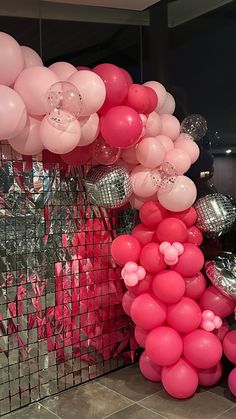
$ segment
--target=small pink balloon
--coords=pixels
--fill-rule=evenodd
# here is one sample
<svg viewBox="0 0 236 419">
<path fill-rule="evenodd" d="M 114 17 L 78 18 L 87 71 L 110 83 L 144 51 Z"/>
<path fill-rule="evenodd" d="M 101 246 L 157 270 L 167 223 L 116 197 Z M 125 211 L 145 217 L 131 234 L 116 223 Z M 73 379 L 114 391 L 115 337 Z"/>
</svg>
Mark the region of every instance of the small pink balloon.
<svg viewBox="0 0 236 419">
<path fill-rule="evenodd" d="M 161 134 L 165 135 L 169 137 L 174 141 L 179 136 L 180 132 L 180 124 L 177 118 L 172 115 L 166 114 L 164 114 L 160 116 L 162 124 Z"/>
<path fill-rule="evenodd" d="M 120 155 L 120 149 L 118 148 L 112 147 L 106 143 L 105 142 L 101 136 L 96 139 L 93 145 L 93 157 L 96 162 L 103 165 L 111 165 L 113 164 L 119 159 Z"/>
<path fill-rule="evenodd" d="M 24 69 L 16 80 L 14 88 L 17 93 L 21 96 L 24 102 L 29 113 L 33 115 L 42 115 L 46 114 L 47 110 L 47 93 L 51 85 L 58 82 L 58 78 L 54 72 L 47 68 L 42 66 L 37 66 Z"/>
<path fill-rule="evenodd" d="M 136 165 L 139 164 L 139 163 L 136 156 L 136 147 L 138 146 L 133 146 L 133 147 L 125 149 L 122 150 L 121 155 L 122 160 L 123 160 L 128 163 L 132 165 Z"/>
<path fill-rule="evenodd" d="M 173 114 L 175 110 L 175 101 L 173 96 L 168 92 L 167 93 L 165 102 L 163 106 L 159 111 L 159 114 Z"/>
<path fill-rule="evenodd" d="M 0 84 L 8 86 L 12 86 L 16 79 L 24 68 L 24 58 L 19 44 L 13 37 L 6 33 L 0 31 L 0 52 L 1 50 L 0 59 Z"/>
<path fill-rule="evenodd" d="M 24 68 L 26 68 L 36 66 L 43 66 L 43 64 L 42 60 L 40 56 L 36 51 L 29 47 L 25 46 L 21 46 L 21 50 L 24 58 Z"/>
<path fill-rule="evenodd" d="M 151 112 L 147 117 L 146 125 L 146 129 L 145 136 L 148 137 L 153 137 L 158 135 L 161 131 L 162 125 L 160 116 L 155 112 Z"/>
<path fill-rule="evenodd" d="M 156 136 L 156 140 L 157 138 L 158 140 L 163 146 L 165 148 L 166 152 L 168 152 L 174 149 L 174 145 L 172 140 L 168 137 L 164 135 L 160 135 Z"/>
<path fill-rule="evenodd" d="M 156 93 L 158 98 L 158 102 L 157 106 L 155 110 L 157 112 L 161 109 L 164 104 L 166 100 L 167 93 L 165 87 L 160 83 L 156 81 L 149 81 L 145 83 L 144 82 L 144 86 L 147 86 L 153 89 Z"/>
<path fill-rule="evenodd" d="M 95 113 L 91 115 L 86 117 L 81 117 L 80 116 L 79 121 L 81 128 L 81 138 L 79 144 L 79 146 L 83 146 L 88 145 L 94 142 L 97 137 L 99 133 L 99 117 L 97 113 Z"/>
<path fill-rule="evenodd" d="M 176 139 L 175 143 L 175 147 L 184 151 L 190 156 L 191 162 L 193 164 L 199 158 L 200 150 L 196 142 L 193 141 L 189 139 L 184 139 L 183 136 L 188 134 L 180 134 L 180 136 Z"/>
<path fill-rule="evenodd" d="M 219 329 L 222 325 L 223 321 L 222 323 L 222 319 L 218 316 L 215 316 L 213 322 L 216 329 Z"/>
<path fill-rule="evenodd" d="M 141 356 L 139 362 L 140 370 L 144 377 L 151 381 L 156 382 L 161 382 L 161 377 L 162 367 L 153 363 L 152 362 L 150 358 L 147 354 L 146 351 L 144 351 Z"/>
<path fill-rule="evenodd" d="M 60 129 L 53 125 L 49 122 L 47 116 L 45 116 L 41 123 L 40 130 L 40 137 L 44 147 L 53 153 L 60 154 L 64 154 L 69 152 L 73 150 L 78 144 L 80 139 L 81 133 L 81 129 L 79 123 L 77 119 L 70 121 L 68 126 L 64 129 Z M 61 111 L 62 114 L 66 112 Z"/>
<path fill-rule="evenodd" d="M 196 198 L 197 194 L 196 186 L 192 180 L 185 176 L 177 176 L 174 184 L 172 189 L 168 190 L 158 189 L 158 199 L 161 205 L 168 210 L 178 212 L 183 211 L 191 207 L 194 202 Z"/>
<path fill-rule="evenodd" d="M 213 321 L 209 320 L 203 320 L 201 324 L 201 328 L 209 332 L 212 332 L 215 328 Z"/>
<path fill-rule="evenodd" d="M 137 146 L 136 151 L 136 155 L 138 162 L 144 166 L 144 167 L 152 169 L 153 168 L 158 167 L 162 163 L 164 159 L 166 154 L 165 149 L 161 143 L 154 137 L 146 137 L 141 140 Z"/>
<path fill-rule="evenodd" d="M 24 155 L 32 155 L 34 156 L 38 154 L 42 151 L 44 147 L 41 141 L 39 133 L 40 129 L 41 120 L 33 117 L 28 115 L 28 119 L 25 127 L 18 136 L 8 140 L 13 149 L 20 153 Z"/>
<path fill-rule="evenodd" d="M 123 269 L 125 269 L 125 272 L 128 273 L 132 273 L 136 272 L 137 268 L 137 264 L 134 262 L 127 262 L 124 267 Z"/>
<path fill-rule="evenodd" d="M 213 321 L 215 316 L 213 311 L 209 310 L 205 310 L 202 312 L 202 316 L 203 320 L 208 320 Z"/>
<path fill-rule="evenodd" d="M 155 194 L 156 191 L 157 193 L 158 187 L 153 182 L 151 176 L 151 171 L 141 165 L 139 165 L 133 169 L 131 173 L 131 178 L 132 186 L 134 194 L 142 198 L 149 198 Z"/>
<path fill-rule="evenodd" d="M 182 149 L 174 148 L 165 154 L 164 162 L 166 162 L 173 166 L 177 171 L 179 175 L 181 175 L 188 171 L 191 165 L 191 160 L 189 154 L 183 150 Z"/>
<path fill-rule="evenodd" d="M 58 77 L 60 81 L 64 81 L 68 80 L 70 76 L 71 76 L 75 73 L 77 73 L 77 69 L 71 64 L 66 62 L 60 61 L 62 62 L 56 62 L 49 66 L 49 70 L 50 68 Z"/>
<path fill-rule="evenodd" d="M 25 105 L 22 99 L 19 94 L 12 89 L 4 85 L 0 85 L 0 136 L 0 140 L 13 138 L 19 134 L 24 128 L 26 124 L 27 118 L 27 114 Z"/>
</svg>

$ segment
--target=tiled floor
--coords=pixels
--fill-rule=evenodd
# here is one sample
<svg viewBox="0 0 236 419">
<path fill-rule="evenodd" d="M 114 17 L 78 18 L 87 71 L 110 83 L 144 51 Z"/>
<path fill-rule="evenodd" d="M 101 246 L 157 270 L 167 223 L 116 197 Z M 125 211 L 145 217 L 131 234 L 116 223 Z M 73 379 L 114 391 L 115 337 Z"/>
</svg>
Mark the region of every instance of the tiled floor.
<svg viewBox="0 0 236 419">
<path fill-rule="evenodd" d="M 69 390 L 17 411 L 11 414 L 4 416 L 4 419 L 53 419 L 57 418 L 68 419 L 101 419 L 105 418 L 116 419 L 156 419 L 160 418 L 177 419 L 211 419 L 215 418 L 224 419 L 236 419 L 236 399 L 231 395 L 224 383 L 213 388 L 208 391 L 202 390 L 190 399 L 182 401 L 171 398 L 163 389 L 161 385 L 153 383 L 144 379 L 141 374 L 137 365 L 135 365 L 117 371 L 96 380 Z"/>
</svg>

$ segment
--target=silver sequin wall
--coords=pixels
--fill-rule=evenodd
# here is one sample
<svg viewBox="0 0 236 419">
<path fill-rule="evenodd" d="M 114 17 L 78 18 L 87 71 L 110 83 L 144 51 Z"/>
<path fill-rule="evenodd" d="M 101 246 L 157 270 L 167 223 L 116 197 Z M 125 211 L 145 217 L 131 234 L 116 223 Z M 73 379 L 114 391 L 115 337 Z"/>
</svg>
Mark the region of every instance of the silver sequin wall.
<svg viewBox="0 0 236 419">
<path fill-rule="evenodd" d="M 95 206 L 88 206 L 83 186 L 83 170 L 73 169 L 64 165 L 48 153 L 34 159 L 24 158 L 12 151 L 9 145 L 0 142 L 0 327 L 0 416 L 28 404 L 89 380 L 132 362 L 137 348 L 133 338 L 133 330 L 129 320 L 123 313 L 121 301 L 124 290 L 120 275 L 120 269 L 113 264 L 110 254 L 110 244 L 116 234 L 132 228 L 135 218 L 132 211 L 121 217 L 117 212 L 110 213 Z"/>
</svg>

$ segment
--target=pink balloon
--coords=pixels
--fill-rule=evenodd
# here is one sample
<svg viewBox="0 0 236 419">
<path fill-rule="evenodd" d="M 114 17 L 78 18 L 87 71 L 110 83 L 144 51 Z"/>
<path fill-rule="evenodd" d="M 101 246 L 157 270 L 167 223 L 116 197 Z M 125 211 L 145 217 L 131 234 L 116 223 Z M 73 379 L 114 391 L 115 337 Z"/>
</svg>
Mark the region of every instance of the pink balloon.
<svg viewBox="0 0 236 419">
<path fill-rule="evenodd" d="M 201 250 L 196 246 L 190 243 L 184 243 L 183 246 L 184 246 L 184 250 L 183 254 L 179 256 L 178 262 L 172 267 L 173 270 L 179 273 L 184 277 L 191 277 L 193 276 L 203 268 L 204 262 L 204 256 Z"/>
<path fill-rule="evenodd" d="M 43 66 L 43 64 L 42 60 L 40 56 L 36 51 L 29 47 L 25 46 L 22 46 L 20 47 L 24 58 L 24 68 L 26 68 L 36 66 Z"/>
<path fill-rule="evenodd" d="M 179 212 L 172 212 L 169 216 L 177 218 L 183 221 L 188 228 L 192 226 L 196 223 L 197 218 L 197 214 L 196 210 L 192 207 L 191 207 L 187 209 L 187 210 Z"/>
<path fill-rule="evenodd" d="M 164 104 L 166 100 L 167 93 L 165 87 L 160 83 L 156 81 L 149 81 L 145 83 L 144 82 L 144 86 L 147 86 L 151 88 L 156 92 L 158 99 L 157 108 L 154 110 L 158 112 Z"/>
<path fill-rule="evenodd" d="M 178 212 L 186 210 L 191 207 L 195 200 L 197 195 L 196 187 L 193 181 L 189 178 L 185 176 L 178 176 L 175 181 L 173 188 L 171 190 L 167 190 L 159 189 L 158 194 L 158 199 L 162 206 L 167 209 L 171 211 Z"/>
<path fill-rule="evenodd" d="M 156 243 L 151 242 L 147 244 L 142 248 L 140 256 L 140 260 L 141 264 L 147 272 L 151 273 L 152 274 L 156 274 L 166 268 L 166 263 L 165 263 L 163 255 L 161 254 L 159 249 L 159 245 Z"/>
<path fill-rule="evenodd" d="M 166 318 L 166 306 L 159 300 L 155 297 L 148 293 L 144 293 L 137 296 L 132 304 L 131 311 L 131 317 L 135 324 L 139 327 L 145 330 L 149 331 L 158 326 L 162 325 Z"/>
<path fill-rule="evenodd" d="M 150 169 L 160 166 L 163 161 L 165 157 L 166 152 L 165 149 L 161 143 L 154 137 L 146 137 L 141 140 L 137 146 L 136 151 L 136 155 L 137 159 L 141 165 L 142 164 L 145 168 L 152 168 Z"/>
<path fill-rule="evenodd" d="M 174 145 L 172 140 L 168 137 L 164 135 L 160 135 L 156 136 L 156 139 L 162 144 L 166 151 L 167 152 L 168 152 L 174 149 Z"/>
<path fill-rule="evenodd" d="M 146 338 L 149 332 L 137 326 L 136 326 L 134 330 L 134 335 L 137 342 L 141 347 L 145 348 L 145 344 Z"/>
<path fill-rule="evenodd" d="M 71 121 L 66 129 L 60 129 L 55 126 L 51 125 L 46 115 L 41 123 L 40 130 L 40 137 L 44 147 L 53 153 L 59 154 L 63 154 L 67 153 L 71 151 L 78 145 L 80 138 L 81 133 L 81 129 L 78 121 L 75 119 Z"/>
<path fill-rule="evenodd" d="M 89 146 L 79 147 L 78 146 L 70 152 L 65 154 L 62 154 L 61 157 L 64 162 L 70 165 L 75 166 L 80 166 L 86 164 L 90 159 L 92 155 L 92 147 L 91 145 L 87 145 Z"/>
<path fill-rule="evenodd" d="M 180 136 L 176 139 L 175 143 L 175 147 L 184 151 L 190 156 L 191 162 L 192 164 L 198 160 L 200 152 L 200 150 L 197 144 L 197 143 L 192 140 L 188 139 L 185 139 L 183 136 L 187 134 L 180 134 Z"/>
<path fill-rule="evenodd" d="M 161 382 L 161 377 L 162 367 L 153 363 L 152 362 L 150 358 L 147 354 L 146 351 L 144 351 L 141 356 L 139 362 L 140 370 L 144 377 L 151 381 L 156 382 Z"/>
<path fill-rule="evenodd" d="M 146 339 L 145 345 L 146 353 L 150 358 L 152 362 L 158 365 L 164 366 L 168 366 L 173 364 L 179 360 L 182 354 L 183 350 L 183 345 L 181 337 L 174 329 L 165 326 L 161 326 L 156 328 L 149 333 Z"/>
<path fill-rule="evenodd" d="M 141 250 L 141 246 L 138 240 L 134 237 L 128 234 L 124 234 L 119 236 L 114 239 L 111 245 L 111 254 L 115 261 L 119 266 L 123 266 L 128 262 L 132 261 L 133 262 L 137 262 L 139 259 Z"/>
<path fill-rule="evenodd" d="M 211 368 L 217 365 L 220 360 L 222 356 L 222 347 L 221 343 L 217 337 L 211 332 L 206 331 L 198 329 L 184 336 L 183 339 L 184 348 L 183 353 L 188 362 L 192 363 L 195 367 L 203 369 Z"/>
<path fill-rule="evenodd" d="M 167 162 L 173 166 L 177 171 L 179 175 L 181 175 L 188 171 L 191 165 L 191 160 L 188 153 L 186 151 L 176 148 L 174 148 L 166 153 L 164 160 L 164 162 Z"/>
<path fill-rule="evenodd" d="M 145 87 L 139 84 L 133 84 L 129 86 L 127 94 L 125 98 L 124 105 L 129 106 L 138 112 L 143 114 L 148 113 L 149 101 L 148 91 L 145 88 Z"/>
<path fill-rule="evenodd" d="M 134 194 L 133 194 L 130 199 L 129 201 L 132 208 L 139 209 L 141 208 L 143 204 L 151 199 L 154 201 L 154 200 L 158 201 L 157 200 L 156 194 L 151 197 L 142 198 Z M 132 168 L 131 172 L 133 170 Z"/>
<path fill-rule="evenodd" d="M 23 101 L 19 95 L 12 89 L 4 85 L 0 85 L 0 122 L 1 120 L 0 129 L 0 140 L 13 138 L 19 134 L 24 128 L 26 124 L 27 118 L 27 114 L 25 105 Z"/>
<path fill-rule="evenodd" d="M 233 313 L 235 305 L 235 302 L 226 296 L 222 294 L 212 285 L 211 284 L 204 292 L 201 297 L 200 302 L 200 306 L 202 310 L 211 310 L 215 313 L 214 314 L 219 316 L 223 318 L 228 316 Z"/>
<path fill-rule="evenodd" d="M 199 382 L 198 375 L 195 368 L 192 366 L 185 360 L 181 358 L 176 364 L 163 368 L 162 373 L 162 380 L 163 386 L 168 393 L 173 397 L 180 399 L 185 399 L 191 397 L 196 392 Z"/>
<path fill-rule="evenodd" d="M 195 276 L 191 277 L 186 277 L 184 278 L 186 287 L 185 294 L 186 297 L 192 298 L 195 300 L 199 299 L 201 297 L 205 290 L 207 285 L 206 279 L 205 278 L 201 272 L 197 272 Z"/>
<path fill-rule="evenodd" d="M 180 132 L 180 124 L 177 118 L 172 115 L 166 114 L 164 114 L 160 116 L 162 125 L 161 134 L 165 135 L 169 137 L 173 140 L 174 140 L 179 136 Z"/>
<path fill-rule="evenodd" d="M 169 306 L 167 312 L 167 320 L 168 324 L 180 333 L 184 334 L 191 332 L 199 327 L 201 323 L 202 319 L 202 315 L 201 310 L 198 304 L 192 299 L 187 297 L 183 297 L 180 301 L 175 304 Z"/>
<path fill-rule="evenodd" d="M 142 224 L 137 224 L 132 231 L 132 236 L 134 236 L 140 243 L 143 246 L 150 242 L 154 241 L 155 235 L 155 230 L 148 227 Z"/>
<path fill-rule="evenodd" d="M 230 388 L 231 393 L 236 397 L 236 368 L 234 368 L 229 375 L 228 380 L 229 390 Z"/>
<path fill-rule="evenodd" d="M 5 32 L 0 32 L 0 52 L 1 50 L 0 59 L 0 84 L 8 86 L 12 86 L 18 76 L 24 68 L 24 58 L 20 46 L 15 39 L 8 34 L 4 33 Z"/>
<path fill-rule="evenodd" d="M 191 243 L 197 246 L 201 246 L 201 245 L 203 241 L 203 235 L 201 231 L 195 226 L 193 226 L 189 228 L 187 232 L 187 240 L 185 240 L 189 243 Z"/>
<path fill-rule="evenodd" d="M 75 85 L 79 91 L 81 95 L 83 103 L 83 107 L 82 109 L 81 116 L 88 116 L 95 113 L 100 109 L 103 104 L 105 100 L 106 94 L 106 90 L 105 85 L 102 79 L 96 74 L 92 71 L 85 70 L 81 70 L 76 72 L 69 77 L 68 81 Z"/>
<path fill-rule="evenodd" d="M 127 85 L 130 86 L 132 83 L 133 85 L 133 80 L 129 72 L 125 69 L 120 67 L 121 71 L 122 69 L 123 74 L 125 77 Z"/>
<path fill-rule="evenodd" d="M 167 91 L 166 99 L 164 104 L 160 110 L 159 109 L 159 114 L 173 114 L 175 110 L 175 101 L 173 96 L 168 92 Z"/>
<path fill-rule="evenodd" d="M 42 115 L 46 114 L 47 110 L 47 94 L 48 90 L 52 84 L 58 82 L 58 79 L 54 72 L 49 69 L 45 67 L 39 66 L 35 66 L 24 69 L 16 80 L 14 88 L 16 91 L 22 98 L 24 102 L 29 113 L 33 115 Z"/>
<path fill-rule="evenodd" d="M 122 306 L 125 313 L 129 316 L 132 314 L 130 314 L 131 310 L 131 307 L 135 299 L 135 296 L 133 295 L 128 291 L 123 295 L 122 302 Z"/>
<path fill-rule="evenodd" d="M 159 299 L 165 303 L 170 304 L 176 303 L 183 297 L 185 290 L 185 283 L 183 277 L 179 274 L 173 271 L 166 270 L 158 273 L 154 278 L 152 284 L 152 288 L 153 292 Z"/>
<path fill-rule="evenodd" d="M 74 73 L 77 73 L 77 69 L 71 64 L 66 62 L 60 61 L 62 62 L 56 62 L 49 66 L 49 70 L 50 69 L 56 74 L 60 81 L 65 81 L 69 79 Z"/>
<path fill-rule="evenodd" d="M 9 139 L 9 143 L 13 149 L 20 153 L 24 155 L 37 155 L 42 151 L 44 147 L 41 141 L 39 133 L 40 129 L 41 120 L 28 115 L 28 119 L 25 128 L 15 138 Z"/>
<path fill-rule="evenodd" d="M 221 362 L 218 363 L 218 364 L 211 368 L 203 369 L 198 369 L 199 384 L 200 386 L 209 387 L 217 384 L 219 381 L 221 377 L 223 372 L 223 368 Z"/>
<path fill-rule="evenodd" d="M 157 227 L 161 221 L 168 217 L 168 211 L 159 204 L 161 203 L 156 202 L 152 199 L 149 199 L 148 201 L 144 203 L 142 207 L 140 209 L 139 216 L 142 223 L 147 226 L 153 228 L 157 228 Z"/>
<path fill-rule="evenodd" d="M 221 342 L 223 342 L 224 338 L 228 332 L 229 330 L 229 325 L 226 320 L 223 320 L 222 325 L 219 329 L 215 329 L 214 332 L 217 337 L 218 337 Z"/>
<path fill-rule="evenodd" d="M 136 165 L 139 164 L 139 163 L 136 156 L 136 146 L 122 150 L 121 154 L 121 158 L 126 162 L 132 165 Z"/>
<path fill-rule="evenodd" d="M 94 142 L 97 137 L 99 133 L 99 117 L 97 113 L 95 113 L 89 116 L 79 118 L 79 122 L 81 127 L 81 136 L 79 146 L 83 146 L 88 145 Z"/>
<path fill-rule="evenodd" d="M 234 364 L 236 364 L 236 330 L 230 330 L 226 335 L 223 341 L 223 348 L 225 356 Z"/>
<path fill-rule="evenodd" d="M 145 136 L 146 132 L 146 126 L 147 120 L 147 116 L 143 114 L 139 114 L 142 121 L 143 127 L 142 126 L 142 131 L 140 137 L 141 138 L 143 138 Z"/>
<path fill-rule="evenodd" d="M 161 123 L 161 119 L 159 115 L 155 112 L 151 112 L 147 117 L 146 125 L 146 129 L 145 136 L 148 137 L 153 137 L 158 135 L 161 131 L 162 124 Z"/>
<path fill-rule="evenodd" d="M 143 165 L 139 165 L 133 169 L 131 173 L 131 178 L 132 186 L 134 194 L 142 198 L 150 198 L 157 192 L 158 188 L 158 187 L 153 181 L 151 175 L 151 170 L 142 166 Z"/>
</svg>

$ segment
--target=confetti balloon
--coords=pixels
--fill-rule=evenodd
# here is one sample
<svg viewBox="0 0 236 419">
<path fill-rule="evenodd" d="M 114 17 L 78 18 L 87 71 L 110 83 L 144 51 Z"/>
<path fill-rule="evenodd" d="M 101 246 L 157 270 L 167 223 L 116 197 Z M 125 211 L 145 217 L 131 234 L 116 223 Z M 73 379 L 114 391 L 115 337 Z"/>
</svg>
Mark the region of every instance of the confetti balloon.
<svg viewBox="0 0 236 419">
<path fill-rule="evenodd" d="M 113 164 L 119 159 L 120 155 L 120 149 L 115 147 L 113 147 L 106 143 L 105 142 L 102 137 L 99 137 L 95 142 L 93 145 L 93 156 L 96 162 L 103 165 L 109 165 Z"/>
<path fill-rule="evenodd" d="M 76 86 L 71 83 L 65 81 L 61 81 L 53 84 L 50 88 L 47 93 L 47 97 L 48 113 L 52 112 L 56 109 L 61 109 L 66 111 L 71 114 L 73 119 L 76 119 L 79 115 L 81 111 L 82 107 L 82 98 L 79 91 Z M 50 123 L 50 117 L 49 120 Z"/>
<path fill-rule="evenodd" d="M 89 202 L 106 208 L 117 208 L 121 207 L 126 203 L 127 203 L 132 193 L 132 190 L 129 173 L 126 169 L 118 166 L 96 166 L 91 169 L 88 173 L 85 179 L 85 186 L 87 193 Z"/>
<path fill-rule="evenodd" d="M 182 121 L 181 126 L 181 133 L 186 133 L 190 135 L 194 138 L 195 141 L 199 141 L 200 139 L 204 137 L 207 131 L 207 123 L 204 117 L 200 115 L 196 114 L 193 114 L 188 116 Z"/>
<path fill-rule="evenodd" d="M 225 252 L 218 256 L 214 259 L 207 262 L 205 266 L 205 270 L 208 277 L 214 286 L 223 294 L 236 300 L 236 255 L 229 253 Z"/>
</svg>

